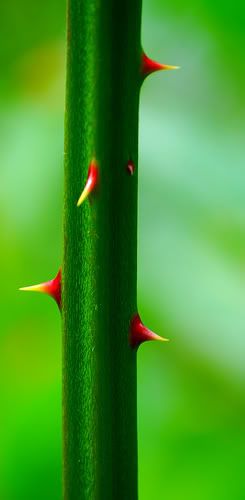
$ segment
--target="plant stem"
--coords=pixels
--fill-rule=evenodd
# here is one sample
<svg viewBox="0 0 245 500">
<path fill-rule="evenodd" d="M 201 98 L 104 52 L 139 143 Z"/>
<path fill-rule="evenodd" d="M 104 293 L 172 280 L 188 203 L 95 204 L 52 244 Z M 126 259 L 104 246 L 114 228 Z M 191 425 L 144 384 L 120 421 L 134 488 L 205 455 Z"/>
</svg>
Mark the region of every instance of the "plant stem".
<svg viewBox="0 0 245 500">
<path fill-rule="evenodd" d="M 137 500 L 137 404 L 136 381 L 136 351 L 130 347 L 128 339 L 130 322 L 136 311 L 137 206 L 138 109 L 140 84 L 141 47 L 140 42 L 141 0 L 68 0 L 68 38 L 65 159 L 64 251 L 62 295 L 63 323 L 63 367 L 64 499 L 69 500 L 119 499 L 128 500 Z M 76 204 L 86 180 L 89 165 L 95 157 L 100 172 L 98 189 L 78 208 Z M 129 161 L 135 166 L 134 174 L 127 167 Z"/>
</svg>

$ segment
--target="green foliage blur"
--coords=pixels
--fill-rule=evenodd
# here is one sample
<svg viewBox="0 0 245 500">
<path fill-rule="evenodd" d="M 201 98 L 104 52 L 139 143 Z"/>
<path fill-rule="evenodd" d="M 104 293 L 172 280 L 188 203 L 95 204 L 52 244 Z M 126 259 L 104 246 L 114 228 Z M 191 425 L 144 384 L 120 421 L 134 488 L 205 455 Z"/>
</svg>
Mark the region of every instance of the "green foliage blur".
<svg viewBox="0 0 245 500">
<path fill-rule="evenodd" d="M 182 70 L 157 74 L 145 81 L 141 96 L 140 123 L 138 272 L 139 307 L 144 323 L 172 341 L 167 344 L 148 343 L 140 348 L 138 358 L 139 484 L 140 500 L 241 500 L 245 498 L 244 456 L 245 452 L 245 160 L 244 145 L 245 123 L 245 5 L 243 1 L 212 0 L 144 0 L 143 17 L 143 44 L 148 54 L 161 62 L 180 65 Z M 48 297 L 17 292 L 18 287 L 39 282 L 54 277 L 62 258 L 63 136 L 65 71 L 65 1 L 14 0 L 2 4 L 0 10 L 0 103 L 0 213 L 1 223 L 0 246 L 1 291 L 0 339 L 0 500 L 57 500 L 61 498 L 61 352 L 60 319 L 56 306 Z"/>
</svg>

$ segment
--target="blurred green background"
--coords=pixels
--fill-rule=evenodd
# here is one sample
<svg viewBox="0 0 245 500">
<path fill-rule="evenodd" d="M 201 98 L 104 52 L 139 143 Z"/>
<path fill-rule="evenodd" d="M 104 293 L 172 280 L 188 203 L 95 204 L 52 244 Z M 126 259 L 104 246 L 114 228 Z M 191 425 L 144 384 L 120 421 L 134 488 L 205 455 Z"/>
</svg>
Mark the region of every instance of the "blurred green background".
<svg viewBox="0 0 245 500">
<path fill-rule="evenodd" d="M 169 344 L 146 344 L 140 349 L 138 357 L 139 487 L 141 500 L 241 500 L 245 498 L 244 458 L 245 454 L 245 166 L 244 158 L 245 105 L 245 3 L 240 1 L 181 0 L 144 0 L 143 17 L 143 40 L 145 49 L 149 55 L 162 62 L 181 65 L 181 71 L 157 74 L 145 82 L 141 95 L 140 130 L 138 284 L 139 306 L 143 320 L 154 330 L 171 339 Z M 0 244 L 1 291 L 0 340 L 0 500 L 57 500 L 61 498 L 61 363 L 60 320 L 56 305 L 46 296 L 20 294 L 17 287 L 42 281 L 54 276 L 60 264 L 62 252 L 63 142 L 65 48 L 65 1 L 46 1 L 14 0 L 0 6 L 0 71 L 0 215 L 1 221 Z"/>
</svg>

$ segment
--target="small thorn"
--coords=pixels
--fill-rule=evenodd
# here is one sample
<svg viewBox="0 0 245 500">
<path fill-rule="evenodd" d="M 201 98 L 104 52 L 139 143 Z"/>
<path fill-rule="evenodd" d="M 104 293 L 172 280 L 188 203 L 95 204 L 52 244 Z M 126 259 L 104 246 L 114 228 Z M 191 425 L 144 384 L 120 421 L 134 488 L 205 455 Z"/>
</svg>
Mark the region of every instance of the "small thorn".
<svg viewBox="0 0 245 500">
<path fill-rule="evenodd" d="M 179 69 L 179 66 L 176 66 L 161 64 L 152 60 L 144 53 L 142 55 L 142 72 L 144 77 L 145 77 L 152 73 L 156 71 L 165 70 L 170 70 Z"/>
<path fill-rule="evenodd" d="M 31 286 L 19 288 L 20 291 L 30 291 L 34 292 L 45 293 L 51 296 L 56 302 L 59 308 L 61 309 L 61 270 L 59 270 L 55 278 L 47 282 Z"/>
<path fill-rule="evenodd" d="M 156 334 L 147 328 L 142 322 L 139 315 L 137 313 L 133 318 L 131 322 L 130 329 L 130 344 L 132 348 L 138 348 L 140 344 L 146 341 L 151 341 L 155 340 L 162 341 L 169 341 L 169 339 L 164 338 Z"/>
<path fill-rule="evenodd" d="M 129 175 L 133 176 L 135 170 L 135 166 L 133 162 L 131 161 L 129 161 L 127 165 L 127 170 L 129 174 Z"/>
<path fill-rule="evenodd" d="M 97 163 L 95 159 L 93 159 L 90 164 L 88 171 L 88 175 L 86 183 L 84 188 L 77 203 L 77 207 L 79 207 L 89 195 L 95 188 L 98 182 L 98 167 Z"/>
</svg>

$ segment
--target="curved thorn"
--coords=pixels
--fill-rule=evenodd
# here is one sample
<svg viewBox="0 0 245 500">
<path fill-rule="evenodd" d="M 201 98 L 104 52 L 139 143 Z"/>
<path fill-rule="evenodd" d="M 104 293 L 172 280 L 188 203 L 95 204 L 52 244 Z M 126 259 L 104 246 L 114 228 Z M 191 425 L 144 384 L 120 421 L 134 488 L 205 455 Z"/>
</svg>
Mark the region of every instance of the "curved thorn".
<svg viewBox="0 0 245 500">
<path fill-rule="evenodd" d="M 61 270 L 59 270 L 55 278 L 49 281 L 39 284 L 31 286 L 23 287 L 19 288 L 20 291 L 27 291 L 43 293 L 47 294 L 53 298 L 56 302 L 59 308 L 61 309 Z"/>
<path fill-rule="evenodd" d="M 98 167 L 97 163 L 95 159 L 94 158 L 90 164 L 88 171 L 88 175 L 86 183 L 84 188 L 77 203 L 77 207 L 79 207 L 89 195 L 95 188 L 97 184 L 98 180 Z"/>
<path fill-rule="evenodd" d="M 155 340 L 162 341 L 169 341 L 169 339 L 164 338 L 158 335 L 146 327 L 142 322 L 138 313 L 132 318 L 130 326 L 130 339 L 129 337 L 130 344 L 132 348 L 137 348 L 142 343 L 146 341 L 151 341 Z"/>
<path fill-rule="evenodd" d="M 179 69 L 179 66 L 165 65 L 167 64 L 161 64 L 151 59 L 144 53 L 142 53 L 142 73 L 144 77 L 145 77 L 154 72 L 164 70 L 170 70 Z"/>
</svg>

